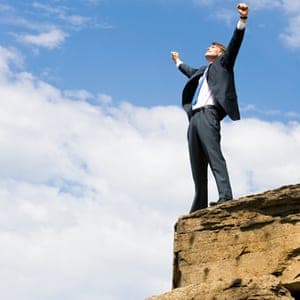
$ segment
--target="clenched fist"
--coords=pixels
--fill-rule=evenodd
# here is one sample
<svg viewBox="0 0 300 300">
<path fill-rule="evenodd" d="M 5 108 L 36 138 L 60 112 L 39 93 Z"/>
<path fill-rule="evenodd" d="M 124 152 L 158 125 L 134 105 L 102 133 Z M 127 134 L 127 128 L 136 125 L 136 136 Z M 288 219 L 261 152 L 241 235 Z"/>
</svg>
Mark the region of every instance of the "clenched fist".
<svg viewBox="0 0 300 300">
<path fill-rule="evenodd" d="M 237 10 L 240 15 L 240 17 L 245 18 L 247 18 L 249 9 L 247 4 L 245 3 L 239 3 L 237 6 Z"/>
<path fill-rule="evenodd" d="M 180 60 L 179 55 L 179 53 L 175 51 L 172 51 L 171 53 L 171 57 L 175 64 Z"/>
</svg>

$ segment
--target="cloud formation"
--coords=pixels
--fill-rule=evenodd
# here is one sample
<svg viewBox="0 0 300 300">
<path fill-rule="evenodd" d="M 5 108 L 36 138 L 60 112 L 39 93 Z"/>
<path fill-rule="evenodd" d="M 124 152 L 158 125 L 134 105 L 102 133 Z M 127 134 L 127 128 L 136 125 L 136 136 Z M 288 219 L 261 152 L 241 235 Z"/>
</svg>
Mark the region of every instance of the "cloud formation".
<svg viewBox="0 0 300 300">
<path fill-rule="evenodd" d="M 299 15 L 290 18 L 289 22 L 289 26 L 286 28 L 285 32 L 280 35 L 281 39 L 289 46 L 293 48 L 300 48 L 300 12 Z"/>
<path fill-rule="evenodd" d="M 10 35 L 17 41 L 34 48 L 34 50 L 45 48 L 52 50 L 62 45 L 67 37 L 73 33 L 71 32 L 82 30 L 86 28 L 93 27 L 104 29 L 109 29 L 113 26 L 103 21 L 99 23 L 97 19 L 94 15 L 87 16 L 80 14 L 71 13 L 72 10 L 69 6 L 60 4 L 56 1 L 51 1 L 44 3 L 35 1 L 36 2 L 29 3 L 23 2 L 23 11 L 19 11 L 12 5 L 0 4 L 1 23 L 11 26 Z M 82 2 L 81 7 L 85 5 L 91 5 L 95 6 L 99 4 L 97 1 L 90 1 L 86 2 Z"/>
<path fill-rule="evenodd" d="M 256 11 L 263 10 L 276 10 L 280 11 L 287 16 L 287 25 L 285 29 L 279 34 L 279 38 L 289 47 L 297 49 L 300 48 L 300 2 L 292 0 L 248 0 L 247 2 L 250 8 L 250 15 Z M 214 6 L 218 6 L 217 11 L 214 11 L 214 15 L 219 19 L 225 21 L 223 22 L 228 23 L 232 21 L 234 15 L 232 9 L 229 9 L 224 6 L 224 1 L 218 0 L 191 0 L 197 5 Z M 220 7 L 224 7 L 221 10 Z M 222 3 L 222 6 L 219 5 Z M 268 20 L 265 21 L 268 22 Z"/>
<path fill-rule="evenodd" d="M 22 57 L 18 53 L 6 48 L 0 48 L 0 144 L 0 226 L 1 268 L 0 275 L 2 297 L 9 300 L 68 299 L 78 300 L 87 299 L 92 300 L 143 299 L 148 296 L 166 291 L 170 288 L 173 233 L 173 226 L 179 215 L 187 213 L 192 202 L 193 188 L 189 165 L 186 138 L 187 119 L 183 111 L 176 106 L 144 108 L 125 103 L 115 104 L 111 96 L 101 93 L 94 95 L 88 91 L 62 91 L 24 71 L 15 71 L 11 66 L 11 62 Z M 236 196 L 259 191 L 299 181 L 300 124 L 296 122 L 286 123 L 271 123 L 255 119 L 245 119 L 239 122 L 223 122 L 223 146 Z M 217 196 L 214 180 L 210 177 L 209 184 L 210 199 L 215 200 Z"/>
<path fill-rule="evenodd" d="M 61 30 L 57 28 L 54 28 L 49 31 L 40 33 L 35 35 L 36 34 L 31 34 L 17 35 L 18 40 L 26 44 L 35 46 L 40 47 L 48 48 L 49 49 L 53 49 L 61 45 L 64 41 L 67 36 L 67 34 Z"/>
<path fill-rule="evenodd" d="M 64 21 L 68 24 L 78 27 L 84 26 L 89 20 L 89 19 L 90 18 L 79 15 L 70 14 L 68 13 L 68 9 L 66 6 L 62 6 L 54 5 L 54 6 L 37 2 L 34 2 L 32 6 L 39 11 L 45 14 L 45 16 Z"/>
</svg>

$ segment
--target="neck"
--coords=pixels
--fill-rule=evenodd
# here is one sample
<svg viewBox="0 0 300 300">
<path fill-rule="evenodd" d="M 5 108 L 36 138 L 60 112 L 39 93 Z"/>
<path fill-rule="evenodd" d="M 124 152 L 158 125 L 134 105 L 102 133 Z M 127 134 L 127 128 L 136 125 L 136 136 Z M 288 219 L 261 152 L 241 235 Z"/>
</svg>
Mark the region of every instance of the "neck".
<svg viewBox="0 0 300 300">
<path fill-rule="evenodd" d="M 209 64 L 214 62 L 217 58 L 216 56 L 212 57 L 210 56 L 206 56 L 206 59 Z"/>
</svg>

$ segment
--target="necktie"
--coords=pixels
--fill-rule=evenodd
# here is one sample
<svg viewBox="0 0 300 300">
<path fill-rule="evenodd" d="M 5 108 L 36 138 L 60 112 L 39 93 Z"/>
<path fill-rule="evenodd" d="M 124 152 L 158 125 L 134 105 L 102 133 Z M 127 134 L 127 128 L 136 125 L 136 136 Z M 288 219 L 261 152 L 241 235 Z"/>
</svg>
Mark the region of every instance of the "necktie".
<svg viewBox="0 0 300 300">
<path fill-rule="evenodd" d="M 204 72 L 202 76 L 200 78 L 198 82 L 198 85 L 196 90 L 192 101 L 192 105 L 195 105 L 197 103 L 199 94 L 202 86 L 206 77 L 207 71 L 208 71 L 208 67 L 207 67 Z"/>
</svg>

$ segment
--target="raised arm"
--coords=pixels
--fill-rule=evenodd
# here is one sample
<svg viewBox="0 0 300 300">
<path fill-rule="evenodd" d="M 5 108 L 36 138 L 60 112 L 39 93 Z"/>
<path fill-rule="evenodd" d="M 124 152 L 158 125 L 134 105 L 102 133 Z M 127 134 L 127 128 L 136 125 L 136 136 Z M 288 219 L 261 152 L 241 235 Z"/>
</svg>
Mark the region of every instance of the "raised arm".
<svg viewBox="0 0 300 300">
<path fill-rule="evenodd" d="M 181 72 L 189 78 L 198 70 L 196 69 L 191 67 L 183 63 L 180 58 L 179 53 L 175 51 L 172 51 L 171 53 L 171 57 L 173 61 Z"/>
<path fill-rule="evenodd" d="M 240 20 L 239 21 L 232 37 L 222 58 L 222 63 L 225 67 L 229 69 L 233 69 L 235 61 L 239 51 L 243 38 L 247 21 L 249 9 L 247 4 L 245 3 L 241 3 L 237 5 L 237 10 L 240 16 Z"/>
</svg>

